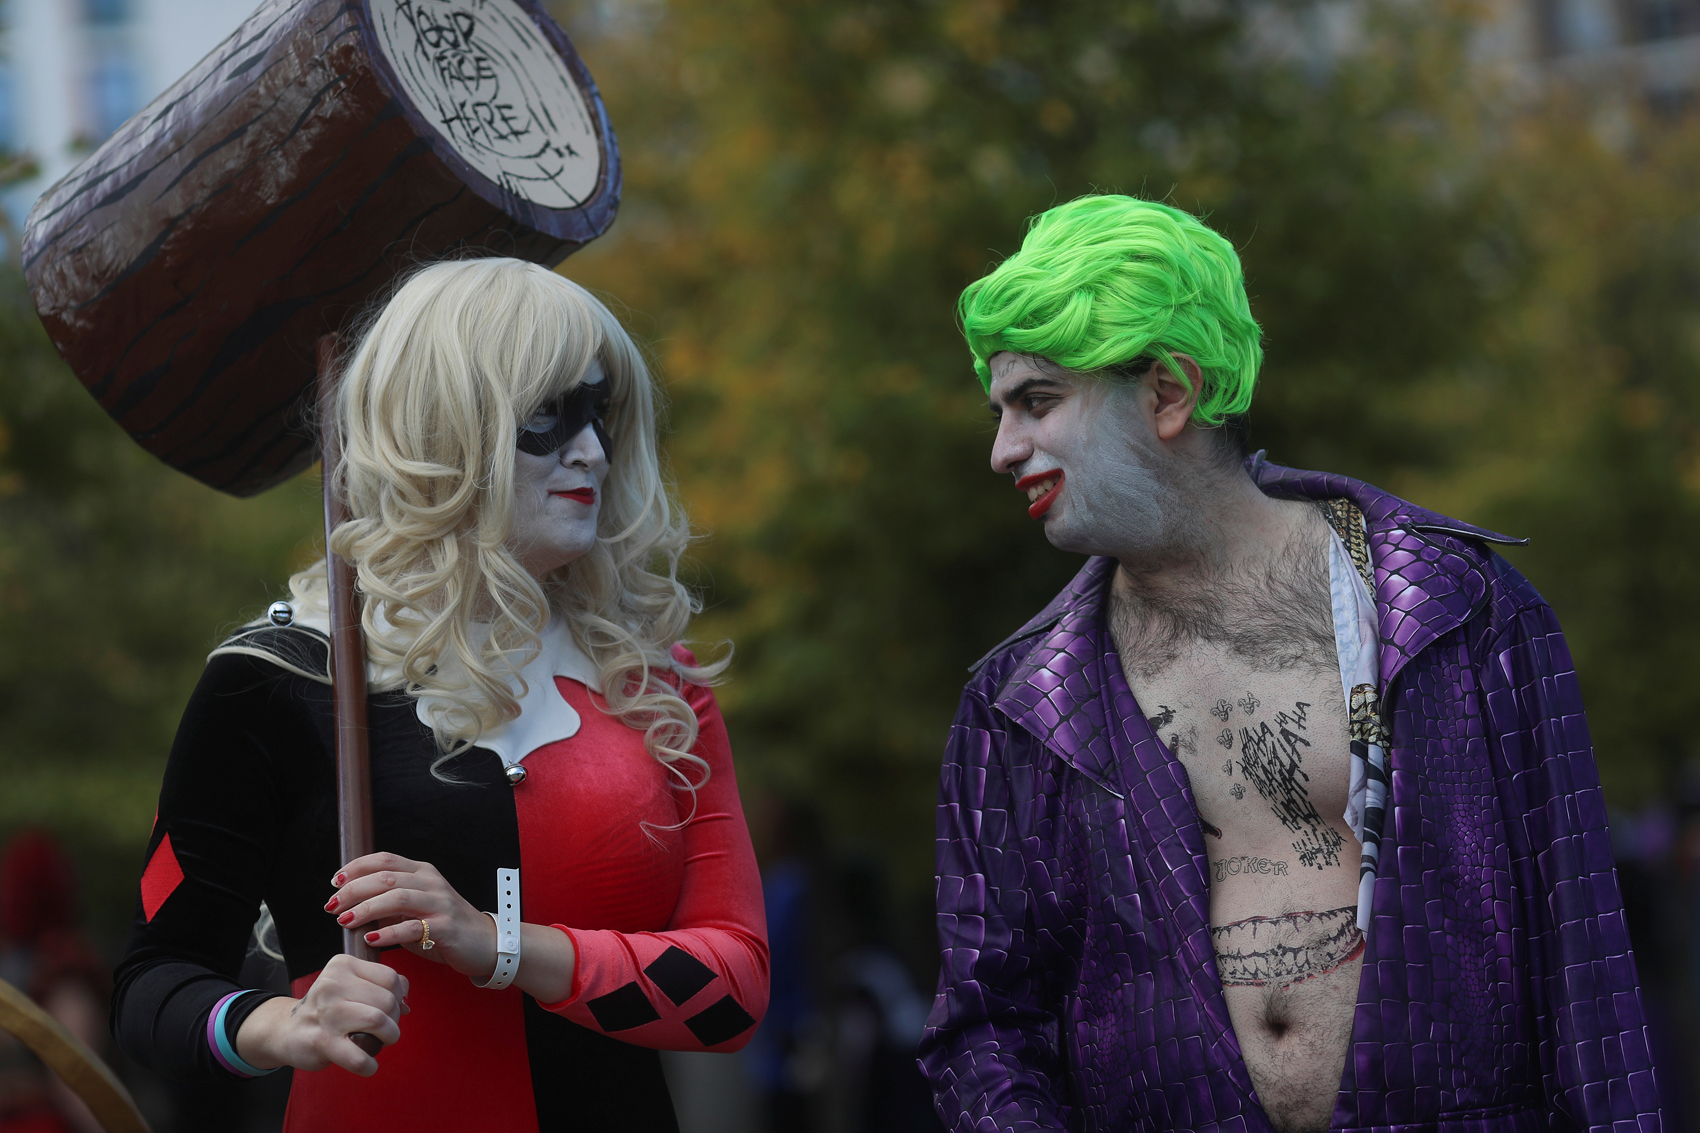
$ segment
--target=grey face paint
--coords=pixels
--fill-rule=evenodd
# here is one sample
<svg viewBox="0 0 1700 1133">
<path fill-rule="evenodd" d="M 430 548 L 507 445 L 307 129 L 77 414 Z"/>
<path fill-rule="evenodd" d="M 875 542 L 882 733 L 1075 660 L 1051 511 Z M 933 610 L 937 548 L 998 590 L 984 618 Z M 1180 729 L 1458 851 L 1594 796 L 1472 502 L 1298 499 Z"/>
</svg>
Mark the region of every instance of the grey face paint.
<svg viewBox="0 0 1700 1133">
<path fill-rule="evenodd" d="M 1108 380 L 1082 380 L 1067 419 L 1046 438 L 1045 448 L 1064 472 L 1063 491 L 1045 518 L 1046 538 L 1059 549 L 1086 554 L 1109 555 L 1128 562 L 1170 545 L 1177 501 L 1174 487 L 1163 477 L 1164 462 L 1139 407 L 1140 383 Z"/>
</svg>

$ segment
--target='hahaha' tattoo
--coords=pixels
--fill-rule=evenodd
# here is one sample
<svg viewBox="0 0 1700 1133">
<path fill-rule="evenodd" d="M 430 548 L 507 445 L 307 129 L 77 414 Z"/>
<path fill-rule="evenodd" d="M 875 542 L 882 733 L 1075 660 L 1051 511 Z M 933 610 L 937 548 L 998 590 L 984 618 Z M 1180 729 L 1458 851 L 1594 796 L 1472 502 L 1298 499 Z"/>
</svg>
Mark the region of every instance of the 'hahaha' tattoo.
<svg viewBox="0 0 1700 1133">
<path fill-rule="evenodd" d="M 1223 987 L 1285 986 L 1335 971 L 1363 953 L 1365 938 L 1357 923 L 1355 905 L 1321 912 L 1306 911 L 1273 918 L 1255 917 L 1211 929 Z"/>
<path fill-rule="evenodd" d="M 1284 860 L 1275 860 L 1254 856 L 1243 855 L 1211 861 L 1215 881 L 1223 881 L 1228 877 L 1243 874 L 1260 874 L 1281 877 L 1288 876 L 1289 863 Z"/>
<path fill-rule="evenodd" d="M 1256 732 L 1249 728 L 1240 729 L 1240 771 L 1255 788 L 1287 829 L 1300 837 L 1292 845 L 1302 865 L 1318 869 L 1341 864 L 1340 852 L 1345 840 L 1321 818 L 1308 794 L 1309 775 L 1302 769 L 1302 751 L 1312 743 L 1305 735 L 1309 703 L 1297 702 L 1291 712 L 1277 712 L 1273 729 L 1267 721 L 1259 724 Z"/>
</svg>

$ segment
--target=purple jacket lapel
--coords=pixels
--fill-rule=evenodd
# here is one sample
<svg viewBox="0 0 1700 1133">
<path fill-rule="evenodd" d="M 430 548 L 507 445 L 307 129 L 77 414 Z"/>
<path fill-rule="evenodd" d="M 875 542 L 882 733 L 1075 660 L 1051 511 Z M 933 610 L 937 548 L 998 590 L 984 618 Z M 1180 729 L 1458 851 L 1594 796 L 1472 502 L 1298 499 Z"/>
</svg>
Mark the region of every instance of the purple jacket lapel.
<svg viewBox="0 0 1700 1133">
<path fill-rule="evenodd" d="M 1099 642 L 1104 592 L 1116 564 L 1109 558 L 1092 558 L 1057 598 L 1004 644 L 1032 636 L 1039 639 L 1002 684 L 996 707 L 1088 778 L 1121 799 L 1127 795 L 1116 767 Z"/>
<path fill-rule="evenodd" d="M 1519 546 L 1528 542 L 1449 518 L 1407 502 L 1363 482 L 1342 475 L 1294 470 L 1268 462 L 1261 451 L 1248 461 L 1248 469 L 1264 493 L 1275 497 L 1311 499 L 1350 498 L 1364 514 L 1376 583 L 1376 601 L 1381 642 L 1380 674 L 1384 688 L 1424 647 L 1467 621 L 1488 593 L 1488 580 L 1475 557 L 1464 554 L 1435 535 Z"/>
<path fill-rule="evenodd" d="M 1102 617 L 1106 587 L 1116 564 L 1109 558 L 1093 558 L 1060 596 L 1011 640 L 1036 636 L 1033 646 L 1000 687 L 995 707 L 1087 778 L 1122 801 L 1127 852 L 1139 863 L 1140 888 L 1153 896 L 1171 943 L 1156 950 L 1172 957 L 1175 976 L 1186 983 L 1210 1022 L 1209 1032 L 1219 1048 L 1215 1062 L 1228 1068 L 1236 1087 L 1249 1098 L 1253 1091 L 1226 1009 L 1210 934 L 1207 853 L 1187 773 L 1153 732 L 1126 681 Z"/>
</svg>

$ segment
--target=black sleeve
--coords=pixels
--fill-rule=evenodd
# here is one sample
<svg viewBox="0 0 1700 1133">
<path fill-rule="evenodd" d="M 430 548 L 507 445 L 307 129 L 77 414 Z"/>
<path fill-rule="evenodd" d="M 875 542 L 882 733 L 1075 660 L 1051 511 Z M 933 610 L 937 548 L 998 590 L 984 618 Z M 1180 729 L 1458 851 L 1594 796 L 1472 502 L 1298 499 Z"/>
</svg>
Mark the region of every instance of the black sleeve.
<svg viewBox="0 0 1700 1133">
<path fill-rule="evenodd" d="M 267 885 L 277 867 L 291 808 L 302 802 L 297 770 L 322 743 L 304 702 L 307 682 L 258 657 L 220 654 L 211 660 L 184 713 L 172 749 L 149 842 L 135 921 L 126 955 L 115 972 L 111 1028 L 120 1047 L 133 1059 L 167 1076 L 182 1079 L 229 1077 L 206 1042 L 208 1015 L 221 998 L 233 991 Z M 247 995 L 238 1006 L 243 1017 L 264 999 Z"/>
</svg>

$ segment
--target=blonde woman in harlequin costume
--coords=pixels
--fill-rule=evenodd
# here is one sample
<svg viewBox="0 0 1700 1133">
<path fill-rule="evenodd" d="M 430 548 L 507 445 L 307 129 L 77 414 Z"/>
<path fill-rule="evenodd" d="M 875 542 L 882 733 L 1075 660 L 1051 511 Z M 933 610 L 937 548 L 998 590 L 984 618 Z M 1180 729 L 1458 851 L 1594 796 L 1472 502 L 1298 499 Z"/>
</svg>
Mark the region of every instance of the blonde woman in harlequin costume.
<svg viewBox="0 0 1700 1133">
<path fill-rule="evenodd" d="M 658 465 L 655 390 L 641 355 L 611 314 L 582 288 L 538 266 L 502 258 L 435 264 L 413 274 L 369 324 L 344 371 L 338 413 L 345 462 L 335 473 L 352 515 L 331 541 L 357 568 L 367 643 L 375 854 L 348 863 L 337 859 L 332 710 L 322 564 L 292 579 L 293 597 L 216 649 L 184 715 L 165 777 L 130 947 L 116 975 L 114 1031 L 132 1057 L 174 1077 L 252 1076 L 293 1065 L 288 1130 L 676 1129 L 657 1049 L 735 1051 L 748 1040 L 768 1001 L 768 958 L 760 887 L 721 717 L 707 683 L 717 672 L 680 646 L 696 603 L 675 575 L 688 530 Z M 287 997 L 235 983 L 262 901 L 272 913 L 292 984 Z M 340 954 L 345 925 L 382 950 L 379 964 Z M 347 1036 L 373 1034 L 386 1046 L 374 1059 Z"/>
</svg>

